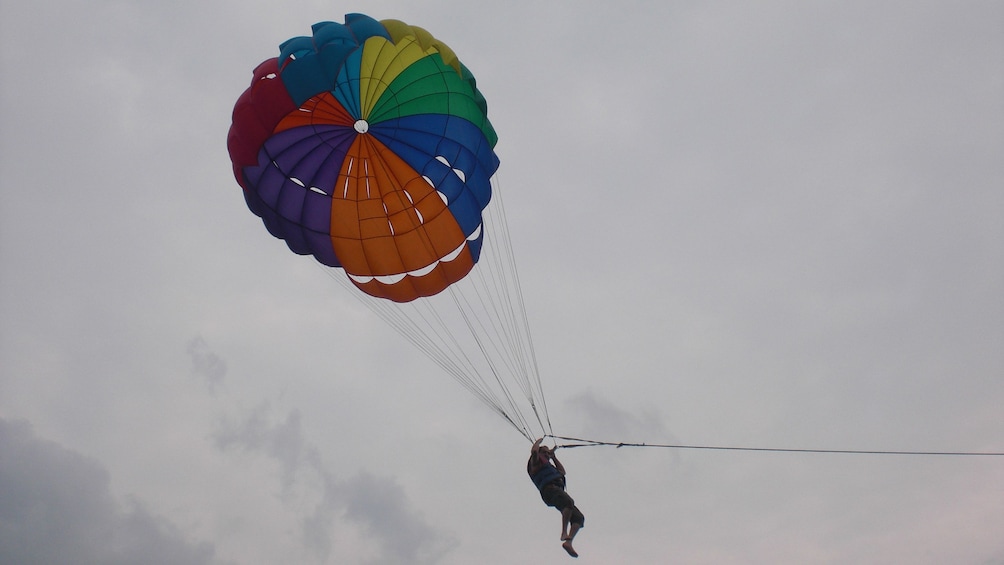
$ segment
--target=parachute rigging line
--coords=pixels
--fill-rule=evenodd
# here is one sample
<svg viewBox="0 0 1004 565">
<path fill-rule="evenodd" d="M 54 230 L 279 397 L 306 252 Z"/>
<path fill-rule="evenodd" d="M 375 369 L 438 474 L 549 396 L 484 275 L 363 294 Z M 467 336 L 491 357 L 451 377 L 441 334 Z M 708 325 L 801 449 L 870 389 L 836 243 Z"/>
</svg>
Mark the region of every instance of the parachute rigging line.
<svg viewBox="0 0 1004 565">
<path fill-rule="evenodd" d="M 468 391 L 530 441 L 543 435 L 553 433 L 545 400 L 524 300 L 515 267 L 516 263 L 505 215 L 497 172 L 492 179 L 492 205 L 486 208 L 483 220 L 484 240 L 481 259 L 469 275 L 439 294 L 405 303 L 392 302 L 359 293 L 340 270 L 320 267 L 333 279 Z"/>
<path fill-rule="evenodd" d="M 551 435 L 544 436 L 558 440 L 579 442 L 580 443 L 556 445 L 555 449 L 564 448 L 611 446 L 618 448 L 625 447 L 639 447 L 704 450 L 786 453 L 841 454 L 866 455 L 901 455 L 924 456 L 1004 456 L 1004 452 L 957 452 L 935 451 L 897 451 L 875 450 L 808 449 L 746 447 L 712 446 L 638 443 L 616 442 L 610 442 Z"/>
</svg>

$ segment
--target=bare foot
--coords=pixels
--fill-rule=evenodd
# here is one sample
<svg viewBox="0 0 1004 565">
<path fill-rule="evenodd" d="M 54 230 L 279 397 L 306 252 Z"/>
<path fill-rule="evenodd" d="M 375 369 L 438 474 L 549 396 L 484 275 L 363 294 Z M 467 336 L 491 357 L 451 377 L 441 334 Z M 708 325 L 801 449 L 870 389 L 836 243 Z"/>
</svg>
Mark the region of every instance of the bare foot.
<svg viewBox="0 0 1004 565">
<path fill-rule="evenodd" d="M 562 545 L 562 548 L 572 557 L 577 559 L 578 555 L 575 551 L 572 546 L 571 540 L 566 540 Z"/>
</svg>

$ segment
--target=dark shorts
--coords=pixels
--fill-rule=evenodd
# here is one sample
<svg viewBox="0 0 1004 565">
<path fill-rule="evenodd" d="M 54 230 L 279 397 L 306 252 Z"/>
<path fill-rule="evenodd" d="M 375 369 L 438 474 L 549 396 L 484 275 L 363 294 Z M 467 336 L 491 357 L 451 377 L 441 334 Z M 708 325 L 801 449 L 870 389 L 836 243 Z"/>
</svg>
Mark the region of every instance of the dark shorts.
<svg viewBox="0 0 1004 565">
<path fill-rule="evenodd" d="M 567 508 L 572 508 L 572 513 L 568 522 L 578 524 L 581 526 L 584 525 L 584 515 L 575 507 L 573 498 L 563 489 L 559 486 L 555 485 L 547 485 L 540 491 L 541 497 L 547 506 L 554 507 L 560 511 L 564 511 Z"/>
</svg>

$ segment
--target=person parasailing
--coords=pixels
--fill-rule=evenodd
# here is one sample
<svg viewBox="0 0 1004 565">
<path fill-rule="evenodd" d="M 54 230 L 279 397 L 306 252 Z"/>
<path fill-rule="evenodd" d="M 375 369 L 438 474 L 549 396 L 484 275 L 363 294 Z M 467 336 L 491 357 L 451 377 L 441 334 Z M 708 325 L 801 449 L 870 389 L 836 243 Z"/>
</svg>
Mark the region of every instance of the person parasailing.
<svg viewBox="0 0 1004 565">
<path fill-rule="evenodd" d="M 541 498 L 547 506 L 555 508 L 561 512 L 562 529 L 561 534 L 562 547 L 571 557 L 578 557 L 578 553 L 574 550 L 572 542 L 578 532 L 584 525 L 584 515 L 575 505 L 574 499 L 565 491 L 566 483 L 566 475 L 565 468 L 549 447 L 541 445 L 543 438 L 536 440 L 531 448 L 531 452 L 527 465 L 527 471 L 531 480 L 539 490 Z"/>
</svg>

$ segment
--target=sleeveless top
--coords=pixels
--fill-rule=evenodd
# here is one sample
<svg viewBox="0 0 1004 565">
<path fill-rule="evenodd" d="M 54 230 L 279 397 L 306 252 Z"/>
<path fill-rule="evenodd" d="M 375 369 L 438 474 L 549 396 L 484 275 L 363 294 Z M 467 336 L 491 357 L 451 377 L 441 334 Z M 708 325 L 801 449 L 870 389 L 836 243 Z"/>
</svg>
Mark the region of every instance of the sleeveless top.
<svg viewBox="0 0 1004 565">
<path fill-rule="evenodd" d="M 543 490 L 548 485 L 556 480 L 561 480 L 562 476 L 558 470 L 553 466 L 549 464 L 544 464 L 534 473 L 530 475 L 530 478 L 535 485 L 539 490 Z M 557 485 L 563 487 L 563 481 Z"/>
</svg>

